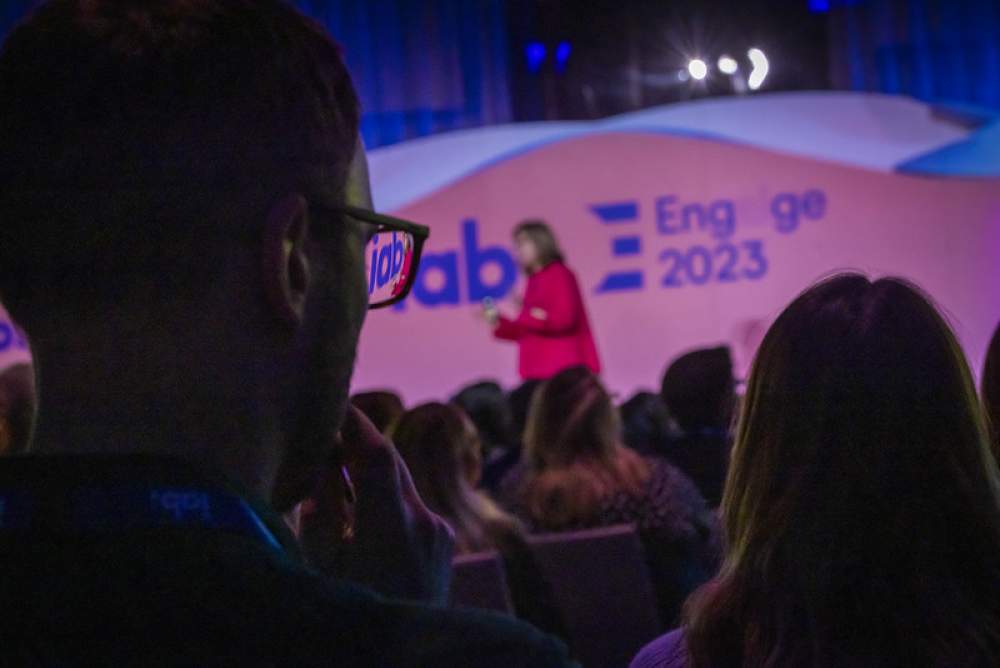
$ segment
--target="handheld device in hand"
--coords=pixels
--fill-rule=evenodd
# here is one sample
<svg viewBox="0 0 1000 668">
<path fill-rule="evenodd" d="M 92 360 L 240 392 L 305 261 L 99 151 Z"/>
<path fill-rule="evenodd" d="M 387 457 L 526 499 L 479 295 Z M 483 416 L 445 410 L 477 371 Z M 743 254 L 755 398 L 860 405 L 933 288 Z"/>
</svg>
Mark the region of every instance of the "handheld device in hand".
<svg viewBox="0 0 1000 668">
<path fill-rule="evenodd" d="M 495 326 L 499 318 L 499 312 L 496 306 L 495 301 L 491 298 L 487 297 L 482 300 L 483 311 L 485 319 L 491 326 Z"/>
</svg>

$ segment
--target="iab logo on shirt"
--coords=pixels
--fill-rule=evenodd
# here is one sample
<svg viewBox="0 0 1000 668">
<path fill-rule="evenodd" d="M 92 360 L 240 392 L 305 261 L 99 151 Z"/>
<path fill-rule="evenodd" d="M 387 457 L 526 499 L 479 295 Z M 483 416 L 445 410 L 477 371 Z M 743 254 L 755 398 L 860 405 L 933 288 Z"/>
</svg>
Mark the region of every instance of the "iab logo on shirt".
<svg viewBox="0 0 1000 668">
<path fill-rule="evenodd" d="M 155 510 L 164 512 L 177 522 L 188 520 L 195 520 L 207 523 L 212 522 L 211 502 L 207 493 L 197 490 L 159 489 L 155 489 L 150 492 L 150 504 Z"/>
</svg>

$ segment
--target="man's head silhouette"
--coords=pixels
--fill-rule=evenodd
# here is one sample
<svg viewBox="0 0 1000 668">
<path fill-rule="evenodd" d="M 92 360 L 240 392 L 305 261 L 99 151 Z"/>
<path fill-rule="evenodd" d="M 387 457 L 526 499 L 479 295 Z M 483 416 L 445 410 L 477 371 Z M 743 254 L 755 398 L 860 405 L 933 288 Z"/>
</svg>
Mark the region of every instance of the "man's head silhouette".
<svg viewBox="0 0 1000 668">
<path fill-rule="evenodd" d="M 370 207 L 363 150 L 358 147 L 358 100 L 340 53 L 321 28 L 277 0 L 59 0 L 46 4 L 5 39 L 0 62 L 0 297 L 30 337 L 39 381 L 39 405 L 34 445 L 36 452 L 152 452 L 173 454 L 228 473 L 285 511 L 304 495 L 342 420 L 358 334 L 367 308 L 363 271 L 364 224 L 327 211 L 344 203 Z"/>
</svg>

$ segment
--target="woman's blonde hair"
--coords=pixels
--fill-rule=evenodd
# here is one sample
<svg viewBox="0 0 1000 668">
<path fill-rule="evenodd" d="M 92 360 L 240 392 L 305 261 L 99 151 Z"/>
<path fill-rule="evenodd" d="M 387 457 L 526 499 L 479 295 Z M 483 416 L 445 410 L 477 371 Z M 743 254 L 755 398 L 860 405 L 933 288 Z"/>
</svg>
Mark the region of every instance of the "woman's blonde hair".
<svg viewBox="0 0 1000 668">
<path fill-rule="evenodd" d="M 574 367 L 558 374 L 543 384 L 535 396 L 529 414 L 525 437 L 527 473 L 520 493 L 527 513 L 535 524 L 549 530 L 586 525 L 593 520 L 603 500 L 622 489 L 633 494 L 639 494 L 649 474 L 649 467 L 641 457 L 621 445 L 621 424 L 617 409 L 599 379 L 586 367 Z"/>
<path fill-rule="evenodd" d="M 479 437 L 472 422 L 458 406 L 439 403 L 427 403 L 406 412 L 391 429 L 391 438 L 410 471 L 416 489 L 430 510 L 442 516 L 456 532 L 456 552 L 467 553 L 496 549 L 504 537 L 520 529 L 517 521 L 498 507 L 493 501 L 473 488 L 473 480 L 478 477 L 481 461 Z"/>
</svg>

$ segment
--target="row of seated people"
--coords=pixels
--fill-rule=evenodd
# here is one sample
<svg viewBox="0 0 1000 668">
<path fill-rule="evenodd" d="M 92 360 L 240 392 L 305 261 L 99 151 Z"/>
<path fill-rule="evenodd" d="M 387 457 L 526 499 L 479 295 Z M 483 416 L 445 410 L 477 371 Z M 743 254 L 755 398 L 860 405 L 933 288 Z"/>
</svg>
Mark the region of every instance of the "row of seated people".
<svg viewBox="0 0 1000 668">
<path fill-rule="evenodd" d="M 962 526 L 931 521 L 945 509 L 964 510 L 960 502 L 975 500 L 974 479 L 949 479 L 960 473 L 968 478 L 979 467 L 987 484 L 996 467 L 992 458 L 976 460 L 977 444 L 997 443 L 991 410 L 1000 330 L 994 337 L 982 379 L 982 413 L 973 396 L 961 352 L 946 325 L 920 293 L 905 283 L 846 276 L 815 287 L 790 306 L 768 334 L 749 383 L 745 414 L 739 428 L 728 500 L 721 509 L 729 542 L 773 554 L 795 585 L 820 586 L 801 566 L 813 557 L 817 568 L 848 571 L 856 585 L 868 585 L 905 550 L 906 533 L 883 537 L 884 547 L 862 524 L 873 512 L 895 524 L 964 535 Z M 622 421 L 629 402 L 619 411 L 598 379 L 585 368 L 570 368 L 544 383 L 533 384 L 519 456 L 497 484 L 496 500 L 482 488 L 483 452 L 481 432 L 460 405 L 462 393 L 451 403 L 428 403 L 401 413 L 401 401 L 379 396 L 376 406 L 400 406 L 380 413 L 369 395 L 355 397 L 386 429 L 406 463 L 420 497 L 454 529 L 457 555 L 496 550 L 503 556 L 516 614 L 547 632 L 568 636 L 550 587 L 529 549 L 527 535 L 630 523 L 639 529 L 657 596 L 659 618 L 668 624 L 684 624 L 685 633 L 716 633 L 729 646 L 693 645 L 679 632 L 654 642 L 637 660 L 637 665 L 683 665 L 693 651 L 702 651 L 707 665 L 725 665 L 727 658 L 755 648 L 745 639 L 726 637 L 713 615 L 752 613 L 728 608 L 723 587 L 750 598 L 752 579 L 768 572 L 716 572 L 724 555 L 728 567 L 754 569 L 747 556 L 723 551 L 719 517 L 691 479 L 670 461 L 673 443 L 709 442 L 709 459 L 717 459 L 719 451 L 705 425 L 719 405 L 735 405 L 725 391 L 693 435 L 690 413 L 713 404 L 697 381 L 686 385 L 698 389 L 680 421 L 665 419 L 664 406 L 685 406 L 685 398 L 671 394 L 675 375 L 696 379 L 732 375 L 724 348 L 687 354 L 670 366 L 663 382 L 665 404 L 651 409 L 646 396 L 627 447 Z M 858 312 L 877 289 L 900 302 L 892 305 L 925 333 L 900 351 L 902 334 L 870 315 L 872 322 L 856 323 L 854 313 L 831 314 L 839 299 Z M 991 591 L 990 568 L 976 562 L 975 545 L 964 545 L 960 555 L 941 554 L 940 544 L 911 555 L 913 568 L 965 565 Z M 783 503 L 787 517 L 750 514 L 734 502 L 759 503 Z M 4 397 L 25 394 L 25 368 L 5 374 Z M 959 515 L 979 522 L 984 538 L 997 518 L 972 506 Z M 823 384 L 786 371 L 808 362 Z M 863 645 L 828 649 L 834 656 L 863 656 Z M 867 597 L 827 591 L 845 604 L 860 605 Z M 811 530 L 791 523 L 797 516 L 825 520 Z M 774 619 L 779 632 L 791 633 L 798 620 Z M 857 565 L 838 544 L 842 541 L 865 556 Z M 910 395 L 912 414 L 900 413 L 895 400 Z M 677 459 L 696 477 L 698 456 Z M 888 583 L 905 588 L 907 573 L 895 571 Z M 818 325 L 829 326 L 844 338 L 819 337 Z M 487 432 L 490 413 L 472 406 Z M 800 338 L 816 343 L 789 350 L 788 341 Z M 907 352 L 909 346 L 929 355 L 923 362 Z M 781 536 L 798 538 L 806 543 L 781 545 Z M 810 551 L 828 543 L 829 556 Z M 926 620 L 907 619 L 926 631 Z M 786 585 L 778 578 L 775 595 Z"/>
<path fill-rule="evenodd" d="M 527 417 L 522 456 L 502 477 L 495 495 L 478 488 L 482 473 L 481 439 L 473 422 L 456 404 L 428 403 L 407 411 L 391 424 L 387 431 L 411 472 L 418 491 L 429 507 L 447 520 L 455 531 L 459 553 L 498 549 L 505 557 L 516 610 L 545 630 L 558 629 L 541 576 L 531 562 L 524 535 L 633 523 L 640 531 L 655 581 L 661 619 L 676 620 L 682 600 L 716 570 L 718 555 L 718 520 L 691 480 L 664 458 L 643 456 L 622 444 L 619 413 L 598 378 L 584 367 L 567 369 L 539 387 Z"/>
<path fill-rule="evenodd" d="M 812 390 L 804 380 L 770 375 L 777 387 L 765 388 L 763 364 L 789 363 L 779 337 L 802 333 L 821 315 L 808 311 L 835 308 L 821 299 L 854 297 L 860 307 L 866 298 L 855 277 L 847 277 L 816 287 L 793 304 L 767 340 L 755 376 L 757 393 L 737 398 L 729 351 L 725 348 L 704 349 L 682 355 L 666 369 L 660 394 L 638 393 L 617 409 L 598 379 L 585 368 L 568 369 L 546 382 L 530 382 L 506 396 L 495 382 L 481 382 L 463 389 L 448 403 L 427 403 L 406 411 L 399 397 L 389 391 L 358 394 L 352 400 L 375 416 L 403 455 L 422 497 L 455 528 L 459 554 L 497 550 L 503 556 L 516 613 L 544 630 L 566 637 L 549 587 L 528 549 L 526 535 L 630 523 L 638 528 L 657 597 L 659 618 L 669 625 L 702 621 L 693 616 L 713 588 L 722 585 L 716 574 L 723 557 L 720 516 L 749 521 L 739 509 L 716 509 L 722 500 L 734 428 L 740 424 L 737 405 L 757 401 L 757 412 L 782 410 L 766 401 L 791 400 L 795 389 L 811 390 L 809 413 L 774 418 L 775 427 L 808 429 L 809 424 L 825 424 L 827 430 L 854 438 L 859 425 L 828 423 L 834 417 L 866 419 L 864 430 L 888 436 L 882 420 L 891 420 L 891 411 L 870 412 L 875 387 L 852 387 L 867 377 L 839 378 L 836 369 L 818 368 L 831 386 Z M 954 346 L 950 333 L 918 291 L 903 282 L 879 283 L 882 292 L 909 300 L 914 321 L 923 316 L 929 340 L 922 345 Z M 982 376 L 983 426 L 997 454 L 996 378 L 1000 359 L 1000 327 L 996 328 Z M 789 469 L 768 464 L 777 482 L 803 484 L 798 475 L 836 486 L 838 481 L 812 463 L 790 452 L 781 454 Z M 935 380 L 961 380 L 961 367 L 941 365 L 930 375 L 900 352 L 894 354 L 898 374 Z M 805 360 L 841 363 L 864 342 L 820 340 L 829 349 L 797 351 Z M 875 473 L 893 465 L 893 443 L 886 442 L 883 453 L 859 453 L 860 444 L 848 450 Z M 738 434 L 762 439 L 760 445 L 744 442 L 743 451 L 768 448 L 767 438 L 781 439 L 748 414 Z M 639 664 L 656 665 L 681 652 L 677 639 L 648 649 Z M 805 432 L 801 444 L 832 465 L 837 459 L 819 450 L 839 443 Z M 793 498 L 817 490 L 788 490 L 785 503 L 803 505 L 797 512 L 813 514 L 835 512 L 806 506 L 816 500 Z M 843 512 L 857 511 L 857 520 L 876 510 L 871 488 L 864 498 L 873 506 L 845 502 Z M 484 485 L 482 460 L 489 456 L 502 474 Z M 887 345 L 892 341 L 871 322 L 867 343 Z M 848 490 L 877 485 L 877 481 L 844 479 L 839 482 Z M 859 413 L 844 415 L 832 398 L 852 401 Z M 834 530 L 863 532 L 861 527 L 828 527 L 830 540 L 838 538 Z M 900 448 L 910 441 L 908 429 L 893 435 Z M 901 381 L 882 379 L 884 390 Z M 926 396 L 927 385 L 909 391 Z M 979 410 L 962 396 L 966 410 Z M 681 605 L 694 592 L 685 613 Z M 773 447 L 795 447 L 779 440 Z M 932 451 L 947 444 L 925 444 Z M 834 470 L 846 471 L 846 461 Z"/>
<path fill-rule="evenodd" d="M 732 432 L 740 399 L 735 390 L 737 383 L 733 376 L 733 365 L 729 348 L 721 346 L 686 352 L 671 363 L 664 374 L 660 394 L 640 391 L 619 406 L 616 415 L 603 417 L 621 423 L 616 435 L 602 438 L 615 441 L 646 457 L 667 460 L 693 481 L 711 508 L 718 507 L 727 471 Z M 501 496 L 501 483 L 514 467 L 523 465 L 522 452 L 531 404 L 543 382 L 530 379 L 508 393 L 495 381 L 478 381 L 460 390 L 449 401 L 469 418 L 475 427 L 481 468 L 476 485 L 495 497 Z M 384 433 L 391 433 L 391 428 L 407 411 L 398 393 L 386 389 L 356 393 L 350 400 Z M 561 389 L 548 387 L 547 396 L 557 396 L 556 403 L 570 401 L 569 382 Z M 579 418 L 595 420 L 593 413 Z M 606 409 L 608 402 L 601 402 L 600 409 Z M 534 424 L 545 424 L 545 420 L 536 420 Z M 577 376 L 587 375 L 576 369 Z"/>
</svg>

